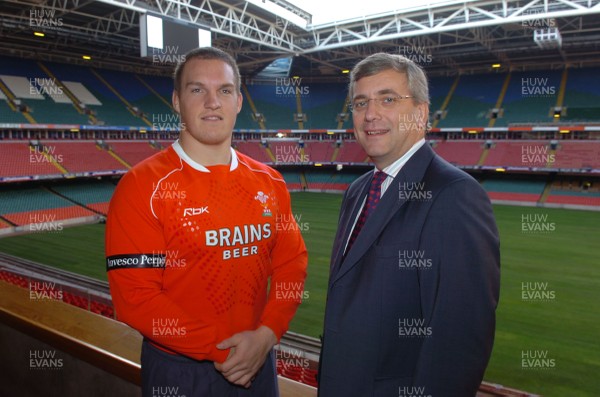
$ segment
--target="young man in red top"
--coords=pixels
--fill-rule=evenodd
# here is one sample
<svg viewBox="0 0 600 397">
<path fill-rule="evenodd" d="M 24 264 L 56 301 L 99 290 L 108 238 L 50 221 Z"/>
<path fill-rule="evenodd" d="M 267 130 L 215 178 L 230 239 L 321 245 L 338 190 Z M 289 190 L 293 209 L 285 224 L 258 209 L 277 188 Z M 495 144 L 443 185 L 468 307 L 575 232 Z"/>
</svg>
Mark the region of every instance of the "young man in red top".
<svg viewBox="0 0 600 397">
<path fill-rule="evenodd" d="M 180 396 L 279 396 L 272 349 L 287 329 L 300 301 L 281 296 L 302 296 L 302 292 L 281 294 L 291 288 L 302 289 L 306 274 L 307 252 L 298 227 L 293 220 L 289 196 L 284 180 L 278 172 L 231 149 L 232 130 L 242 105 L 239 71 L 231 55 L 214 48 L 200 48 L 190 52 L 175 70 L 175 86 L 172 99 L 174 108 L 180 115 L 182 123 L 180 138 L 170 147 L 138 164 L 121 179 L 110 204 L 106 232 L 107 271 L 114 305 L 119 319 L 139 331 L 144 337 L 142 352 L 142 387 L 144 396 L 162 395 L 164 391 Z"/>
</svg>

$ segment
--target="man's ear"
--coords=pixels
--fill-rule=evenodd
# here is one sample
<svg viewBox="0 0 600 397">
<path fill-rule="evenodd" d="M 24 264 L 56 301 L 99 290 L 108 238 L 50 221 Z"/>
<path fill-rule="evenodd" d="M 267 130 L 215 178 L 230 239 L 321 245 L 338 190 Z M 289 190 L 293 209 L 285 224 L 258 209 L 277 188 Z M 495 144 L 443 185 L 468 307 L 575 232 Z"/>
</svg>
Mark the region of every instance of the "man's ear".
<svg viewBox="0 0 600 397">
<path fill-rule="evenodd" d="M 237 102 L 238 100 L 237 109 L 238 115 L 242 108 L 243 97 L 241 93 L 242 92 L 238 93 L 238 97 Z"/>
<path fill-rule="evenodd" d="M 178 92 L 177 90 L 173 90 L 172 97 L 172 104 L 175 111 L 179 114 L 180 114 L 179 97 Z"/>
<path fill-rule="evenodd" d="M 424 131 L 425 130 L 426 130 L 428 125 L 429 109 L 429 105 L 425 102 L 418 105 L 417 106 L 419 118 L 419 122 L 422 126 Z"/>
</svg>

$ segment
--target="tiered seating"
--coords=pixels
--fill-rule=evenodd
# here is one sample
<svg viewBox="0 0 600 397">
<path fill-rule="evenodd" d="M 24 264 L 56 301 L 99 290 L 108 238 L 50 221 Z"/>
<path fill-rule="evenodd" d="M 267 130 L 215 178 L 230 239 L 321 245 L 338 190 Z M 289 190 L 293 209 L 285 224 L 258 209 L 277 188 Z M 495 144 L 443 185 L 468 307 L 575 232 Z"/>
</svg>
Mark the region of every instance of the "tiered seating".
<svg viewBox="0 0 600 397">
<path fill-rule="evenodd" d="M 355 141 L 344 141 L 341 145 L 335 162 L 360 163 L 365 163 L 369 161 L 367 155 L 359 144 Z"/>
<path fill-rule="evenodd" d="M 293 114 L 296 113 L 296 98 L 295 94 L 285 94 L 274 84 L 265 85 L 249 84 L 247 87 L 256 107 L 257 111 L 265 116 L 266 120 L 265 124 L 266 128 L 275 129 L 288 129 L 294 126 Z M 248 128 L 257 128 L 255 124 Z"/>
<path fill-rule="evenodd" d="M 566 114 L 562 119 L 576 122 L 591 121 L 600 121 L 600 86 L 599 84 L 594 84 L 597 80 L 598 73 L 600 73 L 600 69 L 596 68 L 585 68 L 583 69 L 570 69 L 567 81 L 564 101 L 564 105 L 567 109 Z"/>
<path fill-rule="evenodd" d="M 128 126 L 143 126 L 148 127 L 142 120 L 134 116 L 127 109 L 121 100 L 104 84 L 94 75 L 90 69 L 75 65 L 46 63 L 49 70 L 61 81 L 74 81 L 82 83 L 102 104 L 101 106 L 93 105 L 87 105 L 87 107 L 96 112 L 96 118 L 107 125 Z M 113 88 L 119 89 L 118 86 Z"/>
<path fill-rule="evenodd" d="M 157 153 L 159 151 L 147 141 L 106 141 L 115 153 L 118 155 L 130 165 L 133 166 L 143 160 Z"/>
<path fill-rule="evenodd" d="M 127 168 L 114 158 L 106 151 L 98 147 L 94 141 L 47 141 L 42 143 L 46 146 L 54 148 L 56 153 L 63 155 L 59 163 L 68 171 L 74 173 L 96 171 L 106 171 L 123 170 Z"/>
<path fill-rule="evenodd" d="M 268 144 L 272 154 L 274 155 L 276 163 L 300 163 L 306 158 L 302 156 L 302 152 L 300 147 L 297 141 L 270 141 Z"/>
<path fill-rule="evenodd" d="M 490 108 L 494 107 L 503 84 L 503 76 L 492 74 L 470 75 L 461 76 L 457 87 L 447 107 L 447 113 L 445 118 L 439 121 L 438 127 L 471 127 L 486 126 L 489 120 L 485 117 Z"/>
<path fill-rule="evenodd" d="M 106 215 L 108 212 L 108 206 L 115 189 L 115 185 L 109 182 L 99 182 L 95 183 L 60 185 L 59 185 L 52 188 L 52 190 L 78 203 Z"/>
<path fill-rule="evenodd" d="M 544 181 L 511 180 L 484 180 L 483 185 L 491 200 L 499 200 L 523 202 L 537 202 L 540 198 L 545 186 Z"/>
<path fill-rule="evenodd" d="M 3 281 L 25 288 L 29 288 L 29 283 L 28 279 L 20 275 L 0 269 L 0 280 Z"/>
<path fill-rule="evenodd" d="M 433 114 L 435 111 L 440 110 L 443 103 L 453 84 L 454 78 L 444 77 L 432 77 L 429 81 L 430 107 L 430 112 Z"/>
<path fill-rule="evenodd" d="M 600 206 L 600 185 L 597 183 L 592 183 L 585 181 L 584 183 L 574 180 L 566 179 L 553 182 L 549 195 L 546 200 L 546 203 L 557 204 L 565 204 L 591 206 Z"/>
<path fill-rule="evenodd" d="M 307 120 L 304 124 L 304 128 L 312 128 L 316 129 L 331 128 L 338 128 L 338 122 L 336 119 L 337 114 L 341 113 L 343 109 L 347 94 L 347 86 L 344 84 L 324 84 L 314 84 L 306 85 L 305 89 L 309 92 L 303 96 L 301 94 L 302 111 L 307 114 Z M 340 128 L 351 128 L 352 122 L 350 117 Z"/>
<path fill-rule="evenodd" d="M 43 153 L 32 151 L 27 141 L 15 141 L 11 142 L 0 142 L 0 157 L 2 160 L 0 163 L 0 180 L 7 177 L 62 174 L 60 170 L 50 163 Z"/>
<path fill-rule="evenodd" d="M 557 98 L 561 80 L 561 71 L 536 71 L 534 72 L 513 72 L 509 84 L 502 106 L 504 110 L 504 115 L 496 120 L 495 126 L 506 126 L 513 123 L 530 124 L 538 122 L 548 123 L 553 121 L 553 117 L 550 113 L 551 108 L 556 105 Z"/>
<path fill-rule="evenodd" d="M 305 141 L 304 145 L 305 149 L 305 153 L 308 158 L 308 162 L 331 162 L 333 154 L 335 150 L 336 144 L 334 141 L 324 141 L 320 142 L 314 141 Z"/>
<path fill-rule="evenodd" d="M 501 167 L 505 166 L 524 167 L 532 167 L 545 168 L 551 158 L 551 151 L 547 142 L 531 141 L 495 141 L 483 165 L 490 166 Z"/>
<path fill-rule="evenodd" d="M 115 318 L 115 314 L 114 309 L 110 300 L 102 298 L 98 296 L 94 296 L 79 289 L 71 287 L 62 286 L 60 287 L 62 294 L 62 301 L 69 304 L 109 318 Z M 23 288 L 30 288 L 30 283 L 33 281 L 40 281 L 31 279 L 4 269 L 0 269 L 0 281 L 4 281 Z"/>
<path fill-rule="evenodd" d="M 8 80 L 19 81 L 26 81 L 25 92 L 13 92 L 17 98 L 25 99 L 24 103 L 31 109 L 31 114 L 35 121 L 40 123 L 88 124 L 87 117 L 77 112 L 70 100 L 60 103 L 55 102 L 51 97 L 55 97 L 59 90 L 54 86 L 49 77 L 34 61 L 26 59 L 20 59 L 8 57 L 2 57 L 2 62 L 0 62 L 0 75 L 6 75 Z M 0 106 L 2 116 L 6 113 L 7 118 L 2 117 L 3 121 L 17 122 L 19 123 L 28 122 L 21 113 L 12 111 L 5 103 Z M 36 79 L 43 82 L 44 87 L 29 84 Z M 13 86 L 14 90 L 19 91 L 18 86 Z"/>
<path fill-rule="evenodd" d="M 597 142 L 592 143 L 583 141 L 560 141 L 558 148 L 555 154 L 555 161 L 552 166 L 553 168 L 574 169 L 600 169 L 600 144 Z"/>
<path fill-rule="evenodd" d="M 317 382 L 316 378 L 318 370 L 285 363 L 278 359 L 277 364 L 277 371 L 278 375 L 315 387 L 317 387 Z"/>
<path fill-rule="evenodd" d="M 484 142 L 479 140 L 472 140 L 468 141 L 458 140 L 455 141 L 448 140 L 444 141 L 437 141 L 434 147 L 434 151 L 447 161 L 453 164 L 463 166 L 472 166 L 477 165 L 481 157 Z"/>
<path fill-rule="evenodd" d="M 310 170 L 305 174 L 309 191 L 310 190 L 323 191 L 344 191 L 348 188 L 349 184 L 359 176 L 355 173 L 344 173 L 333 171 Z"/>
<path fill-rule="evenodd" d="M 133 106 L 137 107 L 145 114 L 149 121 L 153 122 L 153 118 L 160 120 L 161 116 L 172 114 L 172 109 L 168 106 L 152 93 L 148 89 L 147 87 L 131 74 L 112 70 L 103 70 L 98 72 L 112 87 L 116 88 L 121 95 Z"/>
<path fill-rule="evenodd" d="M 265 149 L 259 141 L 235 141 L 234 144 L 235 148 L 242 153 L 247 155 L 256 160 L 265 163 L 272 163 L 273 161 L 268 155 Z"/>
<path fill-rule="evenodd" d="M 96 215 L 94 213 L 63 198 L 41 188 L 26 188 L 28 189 L 9 190 L 0 192 L 0 213 L 3 217 L 17 225 L 41 224 L 46 223 L 56 222 L 67 219 L 77 218 Z M 46 231 L 46 228 L 36 227 L 32 227 L 30 231 Z"/>
<path fill-rule="evenodd" d="M 286 183 L 288 190 L 293 191 L 297 191 L 302 190 L 302 186 L 300 174 L 299 172 L 287 171 L 280 171 L 286 182 Z"/>
<path fill-rule="evenodd" d="M 5 99 L 0 99 L 0 120 L 6 123 L 28 123 L 28 121 L 22 113 L 17 111 L 13 111 L 9 106 Z"/>
</svg>

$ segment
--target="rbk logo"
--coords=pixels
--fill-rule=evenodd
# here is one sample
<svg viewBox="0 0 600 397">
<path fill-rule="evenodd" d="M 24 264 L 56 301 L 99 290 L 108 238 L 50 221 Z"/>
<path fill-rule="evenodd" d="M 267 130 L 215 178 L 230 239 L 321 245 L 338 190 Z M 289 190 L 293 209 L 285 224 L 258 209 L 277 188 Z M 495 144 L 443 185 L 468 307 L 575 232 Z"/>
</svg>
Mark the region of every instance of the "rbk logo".
<svg viewBox="0 0 600 397">
<path fill-rule="evenodd" d="M 185 207 L 183 216 L 193 216 L 200 215 L 205 213 L 209 213 L 208 206 L 203 206 L 205 207 L 193 208 L 186 208 Z"/>
</svg>

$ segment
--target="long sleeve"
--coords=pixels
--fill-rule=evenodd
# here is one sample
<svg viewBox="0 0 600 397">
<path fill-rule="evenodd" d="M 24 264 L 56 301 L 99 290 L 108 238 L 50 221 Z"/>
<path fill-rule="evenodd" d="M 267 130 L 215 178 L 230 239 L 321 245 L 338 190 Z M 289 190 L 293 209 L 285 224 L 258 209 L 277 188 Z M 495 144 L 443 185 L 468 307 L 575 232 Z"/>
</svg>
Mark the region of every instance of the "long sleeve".
<svg viewBox="0 0 600 397">
<path fill-rule="evenodd" d="M 413 386 L 418 387 L 425 386 L 426 394 L 441 396 L 474 396 L 483 377 L 493 346 L 495 323 L 495 311 L 499 297 L 500 270 L 499 239 L 490 202 L 484 190 L 473 179 L 465 178 L 454 182 L 445 188 L 437 198 L 427 218 L 423 235 L 430 240 L 431 252 L 436 252 L 433 269 L 423 270 L 420 275 L 423 307 L 423 315 L 432 334 L 424 339 L 415 373 Z M 440 237 L 439 230 L 452 230 Z"/>
</svg>

